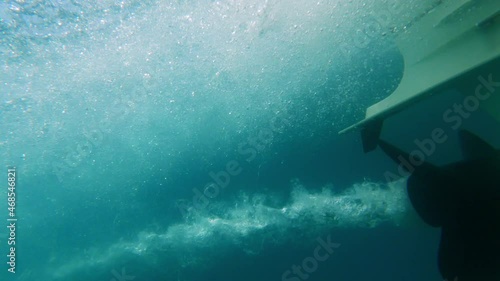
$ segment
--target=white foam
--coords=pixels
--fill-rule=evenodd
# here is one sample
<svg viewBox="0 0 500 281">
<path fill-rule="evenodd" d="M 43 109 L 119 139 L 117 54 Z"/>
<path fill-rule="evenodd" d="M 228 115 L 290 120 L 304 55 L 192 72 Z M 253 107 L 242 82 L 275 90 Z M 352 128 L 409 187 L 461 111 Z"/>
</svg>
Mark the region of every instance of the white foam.
<svg viewBox="0 0 500 281">
<path fill-rule="evenodd" d="M 75 257 L 54 270 L 54 278 L 72 279 L 81 272 L 93 272 L 99 268 L 119 268 L 121 261 L 133 258 L 136 264 L 141 263 L 156 266 L 160 261 L 163 267 L 172 270 L 182 268 L 197 270 L 211 265 L 216 257 L 222 257 L 231 250 L 240 249 L 250 255 L 260 253 L 264 244 L 268 247 L 277 246 L 287 243 L 302 243 L 294 239 L 293 229 L 298 230 L 312 241 L 315 237 L 327 231 L 334 234 L 336 228 L 372 228 L 384 223 L 398 224 L 408 214 L 410 207 L 404 190 L 405 180 L 387 184 L 367 182 L 359 183 L 340 193 L 334 192 L 332 186 L 327 186 L 317 192 L 309 191 L 297 181 L 293 182 L 294 187 L 288 203 L 278 207 L 271 207 L 263 202 L 274 201 L 268 195 L 242 196 L 235 202 L 220 202 L 218 207 L 223 215 L 216 215 L 199 212 L 190 221 L 169 226 L 165 231 L 143 231 L 138 234 L 136 239 L 129 241 L 121 241 L 95 252 L 92 257 Z M 129 272 L 135 270 L 129 266 Z"/>
</svg>

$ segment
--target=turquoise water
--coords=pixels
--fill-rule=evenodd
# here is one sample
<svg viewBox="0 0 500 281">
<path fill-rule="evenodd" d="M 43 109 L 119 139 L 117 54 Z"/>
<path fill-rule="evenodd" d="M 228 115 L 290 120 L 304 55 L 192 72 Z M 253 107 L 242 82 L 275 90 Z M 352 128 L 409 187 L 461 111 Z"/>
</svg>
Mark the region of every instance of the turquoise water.
<svg viewBox="0 0 500 281">
<path fill-rule="evenodd" d="M 19 0 L 0 3 L 0 81 L 2 85 L 0 107 L 0 156 L 5 168 L 16 166 L 16 274 L 8 272 L 9 234 L 5 227 L 0 233 L 2 260 L 1 280 L 412 280 L 439 280 L 435 260 L 437 232 L 422 225 L 415 217 L 406 197 L 404 179 L 391 183 L 384 182 L 384 172 L 395 167 L 379 152 L 363 155 L 358 134 L 338 136 L 337 132 L 362 118 L 366 107 L 390 94 L 401 78 L 403 61 L 393 42 L 393 36 L 438 1 L 400 3 L 393 1 L 284 1 L 274 0 L 170 1 L 37 1 Z M 7 224 L 7 184 L 0 194 L 0 216 Z M 335 248 L 321 248 L 321 258 L 314 255 L 316 248 L 330 241 Z M 308 270 L 295 274 L 294 264 Z"/>
</svg>

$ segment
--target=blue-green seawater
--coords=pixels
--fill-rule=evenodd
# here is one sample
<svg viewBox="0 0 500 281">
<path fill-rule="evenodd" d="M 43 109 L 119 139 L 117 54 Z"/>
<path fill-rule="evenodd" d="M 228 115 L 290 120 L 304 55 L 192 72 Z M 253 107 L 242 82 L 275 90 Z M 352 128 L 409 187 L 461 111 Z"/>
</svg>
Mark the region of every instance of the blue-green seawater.
<svg viewBox="0 0 500 281">
<path fill-rule="evenodd" d="M 180 0 L 176 1 L 98 0 L 18 0 L 0 2 L 0 160 L 5 171 L 1 171 L 0 217 L 7 226 L 7 167 L 16 166 L 16 274 L 8 272 L 8 228 L 0 227 L 0 280 L 132 280 L 219 281 L 378 280 L 439 280 L 436 263 L 438 231 L 427 227 L 414 215 L 405 193 L 405 179 L 388 183 L 383 173 L 396 167 L 378 151 L 364 155 L 358 132 L 338 136 L 338 131 L 362 119 L 365 108 L 389 95 L 400 82 L 403 69 L 402 57 L 394 43 L 394 35 L 438 1 L 414 1 L 270 0 Z M 323 260 L 310 261 L 321 239 L 340 245 Z M 302 274 L 292 273 L 296 265 L 302 267 Z"/>
</svg>

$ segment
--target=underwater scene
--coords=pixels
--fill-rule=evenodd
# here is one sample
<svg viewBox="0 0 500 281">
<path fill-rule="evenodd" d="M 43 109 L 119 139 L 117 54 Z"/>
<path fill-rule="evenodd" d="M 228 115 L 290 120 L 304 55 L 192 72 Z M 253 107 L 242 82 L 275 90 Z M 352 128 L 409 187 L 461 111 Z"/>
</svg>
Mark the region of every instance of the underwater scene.
<svg viewBox="0 0 500 281">
<path fill-rule="evenodd" d="M 0 216 L 3 225 L 0 229 L 1 280 L 24 281 L 94 280 L 101 281 L 279 281 L 444 280 L 448 273 L 439 260 L 441 230 L 415 206 L 411 182 L 426 183 L 434 174 L 421 158 L 425 154 L 433 165 L 445 165 L 461 160 L 460 143 L 476 141 L 475 135 L 456 133 L 463 129 L 471 130 L 492 147 L 500 147 L 497 119 L 473 104 L 500 87 L 499 78 L 485 71 L 473 84 L 483 83 L 484 95 L 464 100 L 461 87 L 450 87 L 412 107 L 387 116 L 380 139 L 391 140 L 366 154 L 367 130 L 338 133 L 365 118 L 366 109 L 393 94 L 404 77 L 405 57 L 396 39 L 444 4 L 442 0 L 171 0 L 8 0 L 0 2 L 0 159 L 1 165 Z M 452 184 L 456 185 L 486 176 L 485 183 L 497 183 L 499 173 L 486 168 Z M 424 186 L 449 185 L 447 176 Z M 451 21 L 463 14 L 464 6 L 446 18 Z M 466 175 L 473 163 L 453 170 Z M 422 167 L 411 181 L 412 165 Z M 403 160 L 404 151 L 419 150 Z M 491 69 L 500 69 L 497 58 Z M 498 16 L 487 26 L 498 24 Z M 493 189 L 491 199 L 499 194 Z"/>
</svg>

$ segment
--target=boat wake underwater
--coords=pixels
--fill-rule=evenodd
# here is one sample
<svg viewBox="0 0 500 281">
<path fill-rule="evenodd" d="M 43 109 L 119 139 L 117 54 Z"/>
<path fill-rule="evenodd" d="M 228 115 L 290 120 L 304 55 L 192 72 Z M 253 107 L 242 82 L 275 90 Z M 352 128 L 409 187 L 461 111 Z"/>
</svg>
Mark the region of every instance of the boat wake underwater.
<svg viewBox="0 0 500 281">
<path fill-rule="evenodd" d="M 91 278 L 107 278 L 110 274 L 110 268 L 119 268 L 124 267 L 135 276 L 149 277 L 186 275 L 190 272 L 194 272 L 215 266 L 233 253 L 236 249 L 244 255 L 257 257 L 269 248 L 280 248 L 285 247 L 299 237 L 304 241 L 295 243 L 309 243 L 321 235 L 329 239 L 335 239 L 334 235 L 329 236 L 333 229 L 359 229 L 376 227 L 381 224 L 388 223 L 397 225 L 402 224 L 412 216 L 409 203 L 403 187 L 403 182 L 399 181 L 386 186 L 370 183 L 358 184 L 339 194 L 334 193 L 330 185 L 317 192 L 309 192 L 298 182 L 293 182 L 294 188 L 289 202 L 280 208 L 265 204 L 270 201 L 269 195 L 242 195 L 235 201 L 218 204 L 214 207 L 219 213 L 192 215 L 187 222 L 174 224 L 162 230 L 141 231 L 135 239 L 128 241 L 121 241 L 103 248 L 91 249 L 61 264 L 52 265 L 44 274 L 52 280 L 87 280 Z"/>
<path fill-rule="evenodd" d="M 425 121 L 428 115 L 450 105 L 448 100 L 408 120 L 398 115 L 450 88 L 474 94 L 478 76 L 498 81 L 500 6 L 497 1 L 437 0 L 407 1 L 207 0 L 149 1 L 77 0 L 36 1 L 15 0 L 0 3 L 0 82 L 2 86 L 0 106 L 0 159 L 6 172 L 14 170 L 4 181 L 11 186 L 0 191 L 0 219 L 16 218 L 15 227 L 0 230 L 1 280 L 27 281 L 88 280 L 116 281 L 165 280 L 188 281 L 217 280 L 308 281 L 333 280 L 499 280 L 499 153 L 477 131 L 465 126 L 486 113 L 492 121 L 479 130 L 494 135 L 499 117 L 495 82 L 480 87 L 493 93 L 472 111 L 459 132 L 463 159 L 442 166 L 426 160 L 402 177 L 388 182 L 386 172 L 398 169 L 391 160 L 419 161 L 408 153 L 404 138 L 422 132 L 420 124 L 435 128 L 442 120 Z M 339 131 L 345 132 L 360 128 L 362 139 L 354 134 L 337 135 Z M 444 151 L 453 146 L 452 140 L 439 147 Z"/>
</svg>

